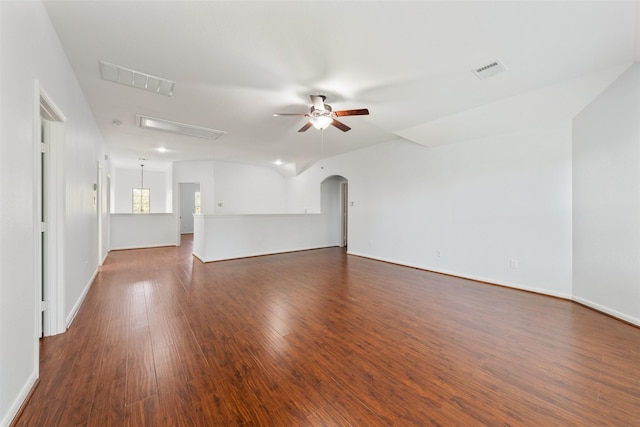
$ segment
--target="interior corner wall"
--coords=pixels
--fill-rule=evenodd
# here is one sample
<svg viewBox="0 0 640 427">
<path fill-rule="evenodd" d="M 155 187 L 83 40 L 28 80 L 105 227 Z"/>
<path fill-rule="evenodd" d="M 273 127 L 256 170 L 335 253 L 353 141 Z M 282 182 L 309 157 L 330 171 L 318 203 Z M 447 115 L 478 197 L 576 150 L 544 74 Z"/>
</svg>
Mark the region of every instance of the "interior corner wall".
<svg viewBox="0 0 640 427">
<path fill-rule="evenodd" d="M 575 300 L 631 322 L 640 325 L 640 64 L 636 63 L 574 119 L 573 131 L 573 291 Z"/>
<path fill-rule="evenodd" d="M 64 153 L 64 187 L 61 191 L 65 213 L 64 233 L 64 307 L 60 308 L 68 318 L 86 291 L 97 269 L 99 256 L 97 224 L 98 213 L 94 197 L 94 186 L 97 178 L 98 160 L 106 154 L 101 136 L 43 4 L 39 1 L 0 1 L 0 119 L 2 123 L 0 134 L 0 317 L 0 427 L 9 425 L 38 376 L 38 319 L 35 265 L 38 234 L 35 228 L 35 157 L 41 155 L 34 148 L 34 116 L 37 109 L 35 82 L 39 81 L 40 85 L 67 118 Z M 109 165 L 105 164 L 103 170 L 108 170 Z"/>
<path fill-rule="evenodd" d="M 315 186 L 328 176 L 341 175 L 349 180 L 348 240 L 350 253 L 377 259 L 567 298 L 571 298 L 571 124 L 567 122 L 509 135 L 469 141 L 433 148 L 428 148 L 400 140 L 374 146 L 321 161 L 290 181 L 288 188 L 292 207 L 313 202 L 308 195 L 315 197 Z"/>
</svg>

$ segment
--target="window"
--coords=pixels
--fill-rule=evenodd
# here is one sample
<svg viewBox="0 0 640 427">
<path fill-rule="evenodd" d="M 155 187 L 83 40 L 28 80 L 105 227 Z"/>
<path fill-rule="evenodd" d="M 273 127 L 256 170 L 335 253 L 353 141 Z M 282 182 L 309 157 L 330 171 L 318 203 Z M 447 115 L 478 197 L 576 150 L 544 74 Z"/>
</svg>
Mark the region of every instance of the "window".
<svg viewBox="0 0 640 427">
<path fill-rule="evenodd" d="M 150 213 L 150 192 L 149 188 L 134 188 L 132 191 L 132 213 Z"/>
<path fill-rule="evenodd" d="M 195 194 L 195 212 L 196 214 L 200 214 L 201 212 L 201 202 L 200 191 L 196 191 Z"/>
</svg>

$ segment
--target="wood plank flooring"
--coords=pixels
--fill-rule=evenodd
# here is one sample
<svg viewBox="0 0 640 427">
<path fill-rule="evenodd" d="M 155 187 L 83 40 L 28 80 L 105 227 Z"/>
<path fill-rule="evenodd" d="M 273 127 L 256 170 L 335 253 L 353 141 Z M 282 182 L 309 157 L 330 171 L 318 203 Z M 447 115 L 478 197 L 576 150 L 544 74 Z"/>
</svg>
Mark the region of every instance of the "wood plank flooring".
<svg viewBox="0 0 640 427">
<path fill-rule="evenodd" d="M 439 426 L 509 425 L 514 426 L 640 426 L 640 330 L 571 302 L 350 256 L 338 248 L 325 249 L 204 264 L 191 258 L 191 239 L 187 235 L 181 247 L 111 252 L 68 332 L 41 340 L 41 379 L 16 426 Z"/>
</svg>

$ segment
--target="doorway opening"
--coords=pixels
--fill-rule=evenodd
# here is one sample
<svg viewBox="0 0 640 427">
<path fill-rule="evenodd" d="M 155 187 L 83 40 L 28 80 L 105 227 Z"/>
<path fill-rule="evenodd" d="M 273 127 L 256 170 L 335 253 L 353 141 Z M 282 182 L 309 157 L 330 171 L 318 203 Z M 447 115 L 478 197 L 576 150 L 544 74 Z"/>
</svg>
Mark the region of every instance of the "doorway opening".
<svg viewBox="0 0 640 427">
<path fill-rule="evenodd" d="M 179 183 L 179 210 L 180 230 L 180 234 L 193 234 L 194 230 L 194 219 L 193 214 L 200 213 L 200 183 Z"/>
<path fill-rule="evenodd" d="M 330 225 L 332 232 L 332 239 L 337 246 L 346 248 L 348 243 L 348 208 L 349 204 L 348 197 L 348 180 L 342 176 L 336 175 L 332 175 L 323 180 L 321 184 L 321 209 L 323 214 L 329 215 Z"/>
</svg>

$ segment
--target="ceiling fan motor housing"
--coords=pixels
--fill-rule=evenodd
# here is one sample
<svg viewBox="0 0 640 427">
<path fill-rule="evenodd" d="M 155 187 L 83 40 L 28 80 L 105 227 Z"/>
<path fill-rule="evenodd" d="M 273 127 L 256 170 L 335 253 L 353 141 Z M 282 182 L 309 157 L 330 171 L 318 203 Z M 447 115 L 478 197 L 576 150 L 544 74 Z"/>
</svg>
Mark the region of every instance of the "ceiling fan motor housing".
<svg viewBox="0 0 640 427">
<path fill-rule="evenodd" d="M 315 106 L 312 106 L 310 112 L 310 116 L 314 117 L 325 116 L 332 116 L 332 109 L 330 105 L 326 104 L 324 104 L 324 109 L 316 109 Z"/>
</svg>

